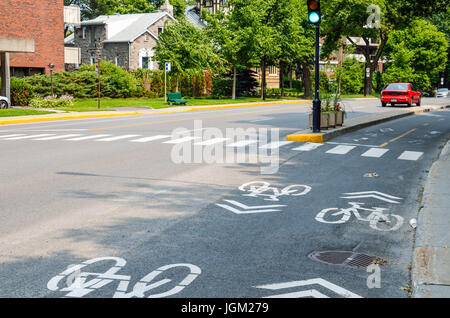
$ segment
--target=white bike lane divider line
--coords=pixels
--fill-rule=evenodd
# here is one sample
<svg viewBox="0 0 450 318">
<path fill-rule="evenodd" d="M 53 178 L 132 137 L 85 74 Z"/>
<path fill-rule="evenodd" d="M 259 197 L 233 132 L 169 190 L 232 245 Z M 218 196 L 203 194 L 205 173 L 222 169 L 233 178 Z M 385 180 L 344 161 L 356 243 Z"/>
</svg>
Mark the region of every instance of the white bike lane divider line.
<svg viewBox="0 0 450 318">
<path fill-rule="evenodd" d="M 311 286 L 318 285 L 333 293 L 345 298 L 363 298 L 359 295 L 354 293 L 347 290 L 324 279 L 320 278 L 315 278 L 306 280 L 305 280 L 271 284 L 256 286 L 254 288 L 265 289 L 275 291 L 287 289 L 298 288 L 302 288 L 302 290 L 298 291 L 279 294 L 263 297 L 266 298 L 302 298 L 306 297 L 321 298 L 330 298 L 330 296 L 326 295 L 314 288 L 311 288 Z M 305 287 L 310 289 L 304 289 Z"/>
<path fill-rule="evenodd" d="M 70 267 L 58 275 L 50 279 L 46 287 L 52 291 L 66 292 L 65 297 L 83 297 L 98 289 L 102 288 L 113 282 L 118 282 L 117 288 L 112 298 L 129 298 L 134 297 L 145 298 L 159 298 L 171 296 L 180 292 L 194 281 L 201 273 L 201 269 L 196 265 L 184 263 L 165 265 L 151 272 L 138 281 L 131 290 L 127 290 L 132 276 L 116 274 L 127 264 L 124 259 L 117 257 L 101 257 L 88 260 L 80 264 L 68 266 Z M 174 287 L 164 292 L 160 292 L 156 294 L 148 294 L 149 291 L 156 288 L 172 282 L 172 280 L 167 278 L 154 282 L 155 278 L 166 271 L 175 268 L 189 269 L 189 274 L 187 274 L 183 280 Z M 83 272 L 80 270 L 92 264 L 106 261 L 112 261 L 116 264 L 103 273 Z M 95 278 L 88 280 L 89 275 Z"/>
</svg>

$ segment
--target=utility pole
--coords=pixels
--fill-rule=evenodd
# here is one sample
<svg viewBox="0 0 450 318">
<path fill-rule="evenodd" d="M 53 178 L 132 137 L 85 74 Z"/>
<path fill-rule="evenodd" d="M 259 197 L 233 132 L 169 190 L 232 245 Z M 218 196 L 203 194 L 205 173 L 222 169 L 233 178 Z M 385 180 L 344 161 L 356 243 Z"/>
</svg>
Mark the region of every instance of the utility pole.
<svg viewBox="0 0 450 318">
<path fill-rule="evenodd" d="M 98 80 L 98 108 L 100 111 L 101 90 L 101 86 L 100 69 L 100 59 L 99 57 L 97 66 Z"/>
</svg>

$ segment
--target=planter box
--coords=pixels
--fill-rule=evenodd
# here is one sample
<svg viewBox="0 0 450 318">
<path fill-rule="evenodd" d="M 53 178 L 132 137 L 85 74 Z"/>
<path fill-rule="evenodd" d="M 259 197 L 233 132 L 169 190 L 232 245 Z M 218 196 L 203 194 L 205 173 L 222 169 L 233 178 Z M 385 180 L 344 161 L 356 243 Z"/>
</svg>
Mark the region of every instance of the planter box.
<svg viewBox="0 0 450 318">
<path fill-rule="evenodd" d="M 320 129 L 323 130 L 327 130 L 329 126 L 329 117 L 330 113 L 321 113 L 320 124 Z M 309 119 L 310 129 L 312 129 L 312 114 L 309 114 Z"/>
<path fill-rule="evenodd" d="M 335 128 L 336 124 L 336 114 L 335 112 L 332 112 L 328 113 L 328 127 L 331 128 Z"/>
<path fill-rule="evenodd" d="M 344 121 L 344 112 L 338 112 L 334 113 L 336 114 L 336 126 L 342 126 Z"/>
</svg>

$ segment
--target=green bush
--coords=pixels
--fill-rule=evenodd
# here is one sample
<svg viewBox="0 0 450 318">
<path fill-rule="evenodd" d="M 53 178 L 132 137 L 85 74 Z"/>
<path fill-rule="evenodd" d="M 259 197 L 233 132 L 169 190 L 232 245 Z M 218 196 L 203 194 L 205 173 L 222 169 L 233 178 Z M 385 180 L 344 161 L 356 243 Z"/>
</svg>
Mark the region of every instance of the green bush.
<svg viewBox="0 0 450 318">
<path fill-rule="evenodd" d="M 11 104 L 15 106 L 28 106 L 32 97 L 33 97 L 33 87 L 24 80 L 19 78 L 11 77 L 10 84 L 11 100 Z"/>
<path fill-rule="evenodd" d="M 325 91 L 330 91 L 329 82 L 328 76 L 326 72 L 322 71 L 319 71 L 319 89 Z M 312 86 L 314 89 L 315 85 L 315 72 L 314 70 L 311 74 L 312 80 Z"/>
<path fill-rule="evenodd" d="M 30 104 L 31 107 L 38 108 L 50 108 L 65 107 L 69 107 L 73 106 L 72 96 L 64 95 L 59 98 L 55 96 L 48 96 L 44 98 L 36 97 L 31 99 Z"/>
<path fill-rule="evenodd" d="M 343 65 L 341 73 L 341 93 L 348 94 L 359 94 L 362 90 L 364 86 L 364 63 L 358 62 L 355 58 L 351 59 L 352 58 L 348 58 L 343 61 Z"/>
</svg>

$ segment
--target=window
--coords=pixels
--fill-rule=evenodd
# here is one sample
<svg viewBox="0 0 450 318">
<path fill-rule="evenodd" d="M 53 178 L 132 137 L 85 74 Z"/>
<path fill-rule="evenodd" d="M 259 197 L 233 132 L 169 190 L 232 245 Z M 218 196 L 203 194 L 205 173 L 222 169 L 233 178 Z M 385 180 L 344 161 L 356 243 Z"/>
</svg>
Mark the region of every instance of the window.
<svg viewBox="0 0 450 318">
<path fill-rule="evenodd" d="M 277 68 L 274 66 L 270 66 L 268 67 L 269 73 L 269 75 L 277 75 Z"/>
<path fill-rule="evenodd" d="M 95 60 L 94 56 L 91 56 L 90 59 L 90 64 L 93 65 L 95 64 Z"/>
<path fill-rule="evenodd" d="M 158 27 L 158 36 L 164 32 L 164 28 L 162 27 Z"/>
<path fill-rule="evenodd" d="M 119 64 L 119 56 L 115 56 L 115 57 L 114 61 L 116 66 L 120 65 Z"/>
<path fill-rule="evenodd" d="M 82 30 L 82 38 L 85 39 L 86 37 L 86 27 L 83 27 Z"/>
<path fill-rule="evenodd" d="M 150 60 L 149 57 L 142 57 L 142 68 L 145 69 L 149 69 L 149 64 Z"/>
</svg>

